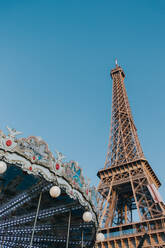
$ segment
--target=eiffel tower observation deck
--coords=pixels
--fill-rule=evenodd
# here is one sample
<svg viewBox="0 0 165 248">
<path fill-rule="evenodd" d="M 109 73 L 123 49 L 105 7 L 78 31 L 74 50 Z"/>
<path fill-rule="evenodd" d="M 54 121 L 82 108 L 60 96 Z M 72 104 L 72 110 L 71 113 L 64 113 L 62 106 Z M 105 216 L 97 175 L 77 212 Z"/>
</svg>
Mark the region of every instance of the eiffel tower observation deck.
<svg viewBox="0 0 165 248">
<path fill-rule="evenodd" d="M 99 231 L 104 234 L 104 238 L 98 239 L 96 243 L 96 248 L 109 248 L 156 247 L 165 247 L 165 206 L 158 190 L 161 184 L 158 178 L 144 156 L 138 137 L 137 132 L 132 115 L 124 83 L 125 74 L 122 68 L 116 63 L 116 67 L 110 72 L 113 82 L 112 106 L 111 121 L 111 125 L 108 149 L 104 168 L 98 171 L 98 176 L 100 179 L 98 190 L 99 194 L 100 192 Z"/>
</svg>

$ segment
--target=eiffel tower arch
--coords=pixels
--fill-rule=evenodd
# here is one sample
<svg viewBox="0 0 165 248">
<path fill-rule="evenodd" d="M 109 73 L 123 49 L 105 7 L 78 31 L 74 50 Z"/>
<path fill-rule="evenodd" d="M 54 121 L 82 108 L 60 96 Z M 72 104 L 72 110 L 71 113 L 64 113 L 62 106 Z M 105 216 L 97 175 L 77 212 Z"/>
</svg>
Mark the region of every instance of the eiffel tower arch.
<svg viewBox="0 0 165 248">
<path fill-rule="evenodd" d="M 104 233 L 104 240 L 100 241 L 96 241 L 96 247 L 99 248 L 154 247 L 165 247 L 165 205 L 157 189 L 162 185 L 148 162 L 145 158 L 138 138 L 137 132 L 132 115 L 124 83 L 125 74 L 122 68 L 116 64 L 116 68 L 111 71 L 111 75 L 113 82 L 112 107 L 111 120 L 111 125 L 108 149 L 104 168 L 98 171 L 98 176 L 100 180 L 98 191 L 100 193 L 99 216 L 99 232 Z"/>
</svg>

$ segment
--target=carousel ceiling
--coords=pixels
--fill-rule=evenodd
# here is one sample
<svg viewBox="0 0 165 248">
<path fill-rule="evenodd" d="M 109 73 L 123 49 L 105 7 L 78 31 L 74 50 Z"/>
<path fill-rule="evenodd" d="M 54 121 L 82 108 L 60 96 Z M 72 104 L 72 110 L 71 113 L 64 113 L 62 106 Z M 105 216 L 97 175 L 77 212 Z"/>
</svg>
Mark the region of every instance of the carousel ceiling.
<svg viewBox="0 0 165 248">
<path fill-rule="evenodd" d="M 97 194 L 95 188 L 89 186 L 89 180 L 85 180 L 81 169 L 75 161 L 65 162 L 62 153 L 56 151 L 56 157 L 49 151 L 48 146 L 41 138 L 33 137 L 16 139 L 20 133 L 13 129 L 8 128 L 8 136 L 0 131 L 0 218 L 0 247 L 15 247 L 19 248 L 23 247 L 34 248 L 92 247 L 94 243 L 97 226 Z"/>
</svg>

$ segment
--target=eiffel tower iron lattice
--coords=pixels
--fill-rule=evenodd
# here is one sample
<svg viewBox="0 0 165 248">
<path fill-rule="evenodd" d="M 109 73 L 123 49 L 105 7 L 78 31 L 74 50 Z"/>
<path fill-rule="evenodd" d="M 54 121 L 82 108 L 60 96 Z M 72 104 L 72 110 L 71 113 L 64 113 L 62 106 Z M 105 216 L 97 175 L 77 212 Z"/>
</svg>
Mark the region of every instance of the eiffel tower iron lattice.
<svg viewBox="0 0 165 248">
<path fill-rule="evenodd" d="M 104 169 L 98 170 L 98 177 L 101 179 L 97 190 L 100 194 L 100 200 L 99 223 L 100 227 L 99 231 L 103 233 L 105 238 L 104 241 L 97 241 L 95 246 L 99 248 L 124 247 L 138 247 L 142 242 L 144 247 L 165 247 L 165 206 L 158 190 L 161 184 L 159 180 L 146 159 L 145 158 L 139 141 L 136 128 L 133 119 L 124 83 L 125 74 L 122 68 L 116 64 L 116 68 L 111 71 L 111 75 L 113 82 L 112 107 L 111 124 L 109 143 Z M 138 222 L 136 222 L 138 216 L 139 218 Z M 145 240 L 141 241 L 144 236 Z"/>
</svg>

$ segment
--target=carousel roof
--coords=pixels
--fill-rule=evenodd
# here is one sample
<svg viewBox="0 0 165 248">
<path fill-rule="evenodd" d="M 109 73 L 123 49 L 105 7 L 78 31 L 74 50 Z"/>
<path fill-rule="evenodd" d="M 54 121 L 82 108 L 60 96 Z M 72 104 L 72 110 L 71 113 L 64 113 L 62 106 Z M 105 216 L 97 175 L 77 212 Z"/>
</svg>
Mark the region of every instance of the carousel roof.
<svg viewBox="0 0 165 248">
<path fill-rule="evenodd" d="M 82 206 L 87 206 L 92 213 L 93 221 L 97 222 L 97 192 L 95 188 L 90 186 L 89 180 L 84 178 L 82 170 L 75 161 L 68 161 L 64 160 L 65 158 L 61 152 L 56 151 L 56 156 L 54 156 L 48 147 L 47 143 L 40 137 L 31 136 L 27 138 L 17 138 L 18 135 L 22 134 L 22 133 L 8 127 L 7 126 L 8 133 L 6 136 L 0 129 L 0 159 L 10 164 L 15 165 L 21 167 L 21 169 L 29 174 L 38 175 L 42 175 L 46 180 L 51 182 L 63 189 L 72 198 L 79 201 Z"/>
<path fill-rule="evenodd" d="M 65 247 L 69 248 L 74 247 L 93 247 L 98 224 L 97 217 L 97 190 L 89 185 L 89 180 L 84 177 L 81 169 L 76 161 L 65 161 L 62 153 L 57 151 L 55 157 L 50 150 L 46 142 L 39 137 L 17 138 L 20 133 L 13 129 L 7 127 L 8 131 L 7 135 L 0 131 L 0 225 L 0 244 L 5 248 L 13 247 L 42 248 L 61 248 Z"/>
</svg>

